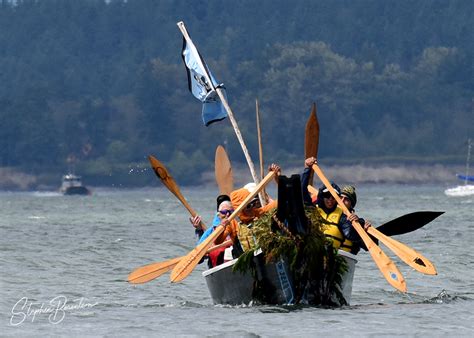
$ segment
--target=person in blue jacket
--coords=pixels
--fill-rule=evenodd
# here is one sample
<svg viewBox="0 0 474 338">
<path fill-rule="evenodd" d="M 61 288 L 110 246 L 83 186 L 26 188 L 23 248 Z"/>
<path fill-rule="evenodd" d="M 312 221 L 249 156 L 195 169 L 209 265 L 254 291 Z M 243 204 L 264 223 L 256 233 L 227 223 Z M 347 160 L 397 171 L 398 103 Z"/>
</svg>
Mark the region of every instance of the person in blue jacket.
<svg viewBox="0 0 474 338">
<path fill-rule="evenodd" d="M 231 201 L 231 198 L 227 195 L 223 194 L 218 196 L 216 200 L 217 208 L 216 207 L 217 212 L 215 214 L 210 227 L 204 231 L 201 225 L 201 221 L 202 219 L 200 215 L 196 215 L 195 217 L 190 217 L 190 221 L 195 229 L 195 233 L 198 240 L 197 244 L 199 244 L 206 239 L 221 222 L 223 220 L 219 216 L 219 207 L 223 201 Z"/>
</svg>

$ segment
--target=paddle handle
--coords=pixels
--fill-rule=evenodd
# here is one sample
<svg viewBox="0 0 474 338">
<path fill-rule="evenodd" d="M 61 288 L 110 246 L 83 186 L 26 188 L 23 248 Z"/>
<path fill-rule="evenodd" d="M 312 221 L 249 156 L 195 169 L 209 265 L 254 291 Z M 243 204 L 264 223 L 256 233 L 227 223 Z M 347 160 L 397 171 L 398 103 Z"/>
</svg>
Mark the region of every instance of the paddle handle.
<svg viewBox="0 0 474 338">
<path fill-rule="evenodd" d="M 394 263 L 390 259 L 373 241 L 358 222 L 354 221 L 352 224 L 355 230 L 356 230 L 366 246 L 379 269 L 388 282 L 395 288 L 402 292 L 406 292 L 407 290 L 405 281 L 402 275 Z M 337 202 L 339 206 L 348 218 L 351 214 L 317 164 L 313 164 L 312 168 Z"/>
</svg>

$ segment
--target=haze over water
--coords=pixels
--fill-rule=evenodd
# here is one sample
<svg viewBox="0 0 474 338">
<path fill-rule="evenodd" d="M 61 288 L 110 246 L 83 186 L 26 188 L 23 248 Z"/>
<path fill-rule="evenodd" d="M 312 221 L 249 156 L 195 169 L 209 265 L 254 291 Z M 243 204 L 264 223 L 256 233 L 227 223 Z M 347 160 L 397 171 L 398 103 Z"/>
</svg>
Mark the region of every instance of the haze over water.
<svg viewBox="0 0 474 338">
<path fill-rule="evenodd" d="M 395 238 L 422 253 L 434 263 L 438 271 L 438 276 L 424 276 L 399 261 L 386 247 L 381 247 L 396 263 L 406 280 L 409 294 L 402 294 L 394 290 L 384 279 L 367 252 L 359 253 L 350 306 L 337 309 L 283 306 L 214 306 L 201 273 L 205 267 L 201 265 L 181 284 L 169 284 L 168 274 L 146 284 L 134 286 L 125 281 L 128 274 L 139 266 L 184 255 L 194 247 L 195 240 L 186 209 L 163 187 L 139 190 L 94 190 L 94 195 L 86 197 L 64 196 L 54 193 L 16 193 L 0 192 L 0 315 L 2 336 L 173 336 L 180 335 L 203 336 L 361 336 L 473 336 L 474 278 L 471 243 L 474 238 L 474 197 L 454 198 L 443 195 L 444 187 L 425 185 L 359 185 L 357 212 L 377 225 L 407 213 L 424 210 L 445 211 L 443 215 L 419 230 Z M 215 205 L 216 189 L 181 189 L 191 205 L 209 224 Z M 70 306 L 56 312 L 50 308 L 62 302 Z"/>
</svg>

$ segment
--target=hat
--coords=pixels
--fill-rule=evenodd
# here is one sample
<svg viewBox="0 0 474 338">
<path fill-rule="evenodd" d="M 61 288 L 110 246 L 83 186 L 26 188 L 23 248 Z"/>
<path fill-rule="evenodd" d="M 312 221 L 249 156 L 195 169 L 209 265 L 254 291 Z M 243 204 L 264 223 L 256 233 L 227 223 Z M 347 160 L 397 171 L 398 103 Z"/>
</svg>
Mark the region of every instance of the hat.
<svg viewBox="0 0 474 338">
<path fill-rule="evenodd" d="M 225 201 L 231 201 L 231 198 L 227 195 L 219 195 L 216 200 L 217 204 L 217 210 L 218 210 L 221 203 Z"/>
<path fill-rule="evenodd" d="M 355 191 L 355 187 L 350 185 L 346 185 L 348 186 L 344 186 L 341 192 L 341 195 L 343 195 L 347 197 L 350 200 L 352 208 L 353 207 L 355 207 L 357 200 L 356 192 Z"/>
<path fill-rule="evenodd" d="M 339 196 L 341 193 L 341 191 L 339 186 L 333 182 L 331 182 L 331 185 L 337 193 Z M 325 185 L 324 185 L 319 188 L 319 194 L 323 194 L 329 192 Z"/>
<path fill-rule="evenodd" d="M 247 183 L 244 187 L 244 189 L 245 189 L 250 193 L 252 193 L 256 188 L 256 184 L 253 182 L 249 182 L 251 183 Z"/>
</svg>

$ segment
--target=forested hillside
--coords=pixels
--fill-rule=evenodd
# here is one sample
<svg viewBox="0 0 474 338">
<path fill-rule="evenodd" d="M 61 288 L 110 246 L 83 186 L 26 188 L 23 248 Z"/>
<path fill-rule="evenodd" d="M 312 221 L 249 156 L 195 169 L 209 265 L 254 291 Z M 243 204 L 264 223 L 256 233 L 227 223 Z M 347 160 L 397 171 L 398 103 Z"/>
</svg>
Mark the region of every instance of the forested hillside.
<svg viewBox="0 0 474 338">
<path fill-rule="evenodd" d="M 302 165 L 304 128 L 313 101 L 317 103 L 321 128 L 320 159 L 335 163 L 383 162 L 462 163 L 465 159 L 467 137 L 474 137 L 473 118 L 474 0 L 395 1 L 361 0 L 357 1 L 275 0 L 250 1 L 134 0 L 125 1 L 73 0 L 0 0 L 0 166 L 44 177 L 45 182 L 67 171 L 67 159 L 75 159 L 77 170 L 95 184 L 145 184 L 155 179 L 150 175 L 130 175 L 147 166 L 146 155 L 153 154 L 165 163 L 181 183 L 195 183 L 201 172 L 213 169 L 215 147 L 225 143 L 233 162 L 245 161 L 231 125 L 227 120 L 204 127 L 201 121 L 201 104 L 188 92 L 186 74 L 181 58 L 182 36 L 175 23 L 182 20 L 216 78 L 225 84 L 229 101 L 254 160 L 258 159 L 255 120 L 255 99 L 259 100 L 265 159 L 287 165 Z"/>
</svg>

